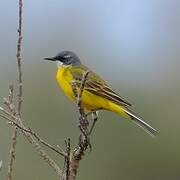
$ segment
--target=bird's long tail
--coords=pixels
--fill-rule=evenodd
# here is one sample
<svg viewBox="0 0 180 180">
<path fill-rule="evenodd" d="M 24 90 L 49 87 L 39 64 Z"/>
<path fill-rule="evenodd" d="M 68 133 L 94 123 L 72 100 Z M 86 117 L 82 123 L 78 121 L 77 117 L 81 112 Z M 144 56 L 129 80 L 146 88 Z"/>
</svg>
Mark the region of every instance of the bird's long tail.
<svg viewBox="0 0 180 180">
<path fill-rule="evenodd" d="M 157 130 L 152 127 L 147 123 L 143 120 L 143 118 L 138 115 L 130 110 L 126 108 L 123 108 L 124 111 L 129 115 L 133 122 L 143 129 L 143 130 L 149 134 L 153 137 L 155 137 L 157 133 Z"/>
<path fill-rule="evenodd" d="M 152 127 L 147 123 L 145 122 L 143 118 L 138 115 L 131 110 L 126 107 L 123 107 L 116 104 L 114 104 L 113 107 L 112 111 L 113 110 L 114 112 L 118 112 L 117 113 L 126 117 L 129 117 L 134 123 L 140 127 L 146 132 L 153 137 L 155 137 L 158 132 L 157 130 Z"/>
</svg>

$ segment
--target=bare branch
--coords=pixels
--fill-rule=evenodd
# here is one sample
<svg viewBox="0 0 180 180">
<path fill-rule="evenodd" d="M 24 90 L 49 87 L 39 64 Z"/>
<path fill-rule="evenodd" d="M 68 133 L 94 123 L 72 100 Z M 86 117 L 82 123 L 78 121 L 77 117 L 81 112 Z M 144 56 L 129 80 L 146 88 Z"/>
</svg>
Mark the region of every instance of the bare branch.
<svg viewBox="0 0 180 180">
<path fill-rule="evenodd" d="M 66 150 L 67 157 L 66 155 L 64 163 L 64 168 L 63 173 L 62 180 L 69 180 L 70 178 L 70 161 L 71 149 L 70 138 L 67 139 L 69 140 L 65 140 Z"/>
<path fill-rule="evenodd" d="M 23 133 L 26 137 L 30 144 L 32 144 L 34 148 L 35 148 L 38 153 L 39 151 L 40 156 L 52 167 L 59 177 L 59 179 L 62 175 L 62 172 L 60 168 L 59 167 L 51 157 L 42 149 L 40 145 L 36 142 L 31 134 L 24 131 L 23 132 Z"/>
<path fill-rule="evenodd" d="M 0 111 L 1 111 L 5 114 L 9 116 L 11 116 L 11 114 L 3 108 L 1 107 L 0 106 Z"/>
<path fill-rule="evenodd" d="M 15 127 L 13 132 L 12 135 L 11 139 L 12 139 L 10 150 L 10 155 L 8 167 L 8 179 L 11 180 L 12 178 L 12 174 L 13 164 L 15 157 L 15 148 L 16 144 L 17 132 L 17 128 Z M 11 84 L 9 87 L 9 93 L 8 98 L 3 98 L 4 102 L 4 103 L 8 108 L 11 113 L 9 113 L 9 112 L 4 109 L 1 106 L 0 110 L 5 113 L 5 114 L 9 116 L 12 112 L 13 115 L 14 113 L 13 97 L 13 87 Z"/>
<path fill-rule="evenodd" d="M 13 102 L 14 91 L 14 87 L 15 86 L 11 85 L 9 87 L 9 94 L 8 99 L 10 104 L 14 103 Z"/>
<path fill-rule="evenodd" d="M 89 71 L 86 71 L 83 75 L 80 87 L 79 92 L 77 98 L 77 104 L 80 115 L 83 116 L 85 115 L 84 110 L 82 106 L 82 96 L 85 84 L 89 73 Z"/>
<path fill-rule="evenodd" d="M 11 180 L 12 178 L 13 165 L 15 158 L 15 148 L 17 141 L 16 142 L 17 136 L 17 128 L 15 127 L 11 138 L 12 142 L 11 143 L 10 152 L 10 156 L 8 166 L 8 180 Z"/>
<path fill-rule="evenodd" d="M 86 139 L 87 141 L 88 139 L 88 134 L 89 136 L 88 129 L 88 125 L 89 125 L 86 114 L 85 114 L 82 102 L 82 96 L 83 92 L 86 82 L 89 72 L 90 71 L 86 71 L 83 75 L 79 91 L 77 98 L 77 103 L 79 114 L 80 114 L 79 119 L 79 124 L 80 122 L 79 127 L 80 129 Z"/>
<path fill-rule="evenodd" d="M 11 180 L 12 179 L 12 175 L 13 165 L 15 158 L 15 148 L 17 141 L 16 142 L 17 136 L 17 127 L 14 127 L 14 128 L 11 139 L 12 140 L 11 142 L 10 153 L 9 151 L 10 155 L 8 166 L 8 175 L 7 173 L 8 180 Z M 7 115 L 15 114 L 15 112 L 13 102 L 13 87 L 11 84 L 9 87 L 9 93 L 8 98 L 4 98 L 4 103 L 8 108 L 10 112 L 10 113 L 4 109 L 2 108 L 1 107 L 1 111 L 5 113 Z"/>
<path fill-rule="evenodd" d="M 82 134 L 79 137 L 79 143 L 77 147 L 76 147 L 72 153 L 70 163 L 70 176 L 72 180 L 75 180 L 77 175 L 77 172 L 80 162 L 81 159 L 88 147 L 88 146 L 91 148 L 89 136 L 88 127 L 89 124 L 87 118 L 86 114 L 85 114 L 82 102 L 82 98 L 83 92 L 85 85 L 89 72 L 90 71 L 86 71 L 83 75 L 80 87 L 79 90 L 79 94 L 78 92 L 77 97 L 75 93 L 74 94 L 77 99 L 77 103 L 79 114 L 80 114 L 79 119 L 79 127 L 81 131 Z M 77 92 L 77 85 L 76 87 L 76 91 L 74 88 L 73 92 Z M 76 86 L 72 87 L 73 88 Z"/>
<path fill-rule="evenodd" d="M 22 124 L 20 125 L 16 122 L 14 121 L 9 117 L 2 114 L 0 114 L 0 116 L 9 122 L 13 124 L 20 129 L 24 136 L 26 137 L 30 144 L 32 144 L 35 149 L 46 162 L 52 167 L 59 177 L 63 176 L 62 175 L 62 172 L 58 165 L 54 162 L 54 161 L 41 147 L 36 141 L 33 137 L 33 135 L 32 135 L 30 130 L 26 129 Z M 63 153 L 61 152 L 59 151 L 59 153 Z"/>
<path fill-rule="evenodd" d="M 32 135 L 40 142 L 44 145 L 46 146 L 57 153 L 64 157 L 66 157 L 66 153 L 62 150 L 59 151 L 59 150 L 51 145 L 45 141 L 36 133 L 30 128 L 29 127 L 27 128 L 22 125 L 20 125 L 17 121 L 16 123 L 16 118 L 15 116 L 11 116 L 11 118 L 3 115 L 1 113 L 0 116 L 7 120 L 8 120 L 8 122 L 12 124 L 17 128 L 18 128 L 23 131 L 27 133 L 30 133 Z M 11 119 L 12 117 L 13 119 L 13 120 Z M 5 114 L 8 115 L 10 114 Z"/>
<path fill-rule="evenodd" d="M 57 148 L 53 147 L 53 146 L 42 139 L 41 139 L 39 135 L 33 131 L 31 130 L 33 129 L 27 128 L 30 130 L 25 129 L 25 131 L 30 133 L 31 134 L 40 142 L 44 145 L 46 146 L 57 153 L 64 157 L 66 157 L 66 153 L 62 150 L 59 151 Z"/>
<path fill-rule="evenodd" d="M 19 22 L 18 33 L 19 37 L 18 35 L 17 51 L 17 55 L 18 71 L 18 84 L 19 88 L 18 97 L 18 105 L 17 112 L 20 117 L 21 113 L 22 99 L 23 88 L 22 90 L 23 87 L 22 84 L 22 52 L 21 54 L 22 50 L 22 45 L 23 33 L 22 35 L 23 28 L 22 30 L 23 26 L 23 0 L 19 0 Z"/>
<path fill-rule="evenodd" d="M 13 85 L 10 85 L 9 88 L 9 93 L 8 98 L 3 98 L 4 102 L 4 104 L 8 107 L 9 111 L 14 113 L 15 115 L 15 108 L 13 103 L 14 89 Z"/>
<path fill-rule="evenodd" d="M 21 115 L 22 97 L 22 92 L 23 94 L 22 87 L 22 52 L 21 54 L 22 48 L 22 38 L 23 16 L 23 0 L 19 0 L 19 20 L 18 35 L 17 50 L 17 54 L 18 72 L 18 87 L 19 85 L 18 100 L 17 113 L 20 118 Z M 12 174 L 13 166 L 15 158 L 15 150 L 17 138 L 17 127 L 14 127 L 12 137 L 12 139 L 10 151 L 9 163 L 8 170 L 8 180 L 12 180 Z M 11 97 L 8 99 L 11 101 Z M 9 108 L 11 108 L 10 105 Z M 10 102 L 11 103 L 12 105 L 12 102 Z"/>
</svg>

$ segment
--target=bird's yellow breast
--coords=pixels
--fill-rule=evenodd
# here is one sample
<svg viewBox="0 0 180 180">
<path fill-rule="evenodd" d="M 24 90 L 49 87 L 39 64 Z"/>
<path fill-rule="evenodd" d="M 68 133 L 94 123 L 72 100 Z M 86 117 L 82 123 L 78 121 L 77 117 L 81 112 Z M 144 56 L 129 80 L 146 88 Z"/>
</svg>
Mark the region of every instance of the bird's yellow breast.
<svg viewBox="0 0 180 180">
<path fill-rule="evenodd" d="M 73 78 L 71 71 L 72 66 L 68 66 L 66 67 L 60 67 L 57 72 L 57 76 L 56 76 L 58 83 L 67 96 L 73 101 L 75 101 L 75 98 L 74 93 L 72 89 L 72 83 L 74 79 Z M 85 90 L 84 89 L 82 96 L 82 101 L 85 108 L 87 110 L 93 111 L 101 109 L 105 109 L 106 106 L 106 109 L 109 105 L 109 101 L 106 99 L 91 93 L 89 91 Z"/>
<path fill-rule="evenodd" d="M 58 68 L 57 74 L 56 76 L 58 83 L 62 89 L 69 98 L 74 101 L 75 99 L 74 94 L 72 90 L 72 86 L 73 78 L 72 74 L 70 70 L 71 66 L 67 66 L 69 67 L 62 67 Z"/>
</svg>

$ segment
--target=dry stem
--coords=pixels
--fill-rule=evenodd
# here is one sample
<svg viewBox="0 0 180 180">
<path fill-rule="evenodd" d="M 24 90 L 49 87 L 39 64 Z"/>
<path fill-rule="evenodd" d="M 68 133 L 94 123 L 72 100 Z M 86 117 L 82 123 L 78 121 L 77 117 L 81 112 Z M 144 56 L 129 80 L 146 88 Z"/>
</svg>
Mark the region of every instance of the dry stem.
<svg viewBox="0 0 180 180">
<path fill-rule="evenodd" d="M 66 157 L 66 153 L 62 150 L 59 150 L 44 140 L 36 133 L 29 127 L 27 128 L 22 124 L 20 125 L 16 120 L 16 116 L 11 116 L 11 114 L 10 114 L 5 110 L 2 108 L 0 110 L 6 114 L 7 116 L 0 114 L 0 116 L 7 120 L 9 124 L 11 124 L 15 126 L 15 127 L 20 129 L 20 130 L 30 134 L 36 138 L 39 142 L 46 146 L 60 155 L 64 157 Z M 8 117 L 9 115 L 11 117 Z"/>
<path fill-rule="evenodd" d="M 23 4 L 23 0 L 19 0 L 19 20 L 18 35 L 17 50 L 17 54 L 18 72 L 18 85 L 19 87 L 18 98 L 17 113 L 20 118 L 21 114 L 22 98 L 22 92 L 23 94 L 22 87 L 22 52 L 21 54 L 22 48 L 22 31 L 23 21 L 23 8 L 22 10 Z M 14 127 L 12 135 L 12 140 L 10 149 L 10 153 L 8 169 L 8 180 L 12 180 L 12 176 L 13 166 L 15 158 L 15 149 L 17 142 L 17 127 Z M 13 98 L 13 96 L 8 99 L 12 100 Z M 12 102 L 9 103 L 12 104 Z M 11 97 L 11 94 L 10 95 Z"/>
<path fill-rule="evenodd" d="M 71 149 L 70 138 L 67 139 L 69 140 L 65 140 L 66 150 L 66 152 L 67 156 L 65 157 L 64 164 L 63 172 L 62 176 L 62 180 L 69 180 L 70 176 L 70 163 Z"/>
<path fill-rule="evenodd" d="M 86 114 L 85 114 L 82 102 L 82 98 L 83 92 L 85 85 L 89 72 L 90 71 L 86 71 L 83 75 L 81 83 L 79 90 L 79 93 L 77 90 L 77 85 L 76 85 L 76 89 L 73 90 L 74 94 L 75 95 L 77 99 L 77 103 L 78 109 L 80 115 L 79 120 L 79 127 L 81 131 L 81 133 L 79 137 L 79 143 L 77 147 L 76 147 L 72 153 L 70 163 L 70 178 L 73 180 L 75 180 L 77 175 L 77 171 L 81 160 L 83 155 L 84 155 L 86 150 L 87 150 L 88 146 L 91 148 L 89 136 L 88 127 L 89 124 L 87 118 Z M 75 86 L 73 81 L 73 85 L 72 88 L 74 88 Z"/>
<path fill-rule="evenodd" d="M 30 144 L 32 144 L 35 149 L 44 160 L 52 167 L 59 177 L 61 177 L 62 173 L 61 169 L 59 167 L 55 162 L 42 148 L 33 137 L 33 131 L 26 128 L 23 124 L 19 125 L 19 124 L 9 117 L 5 115 L 1 114 L 0 115 L 1 117 L 17 127 L 21 130 L 22 134 L 26 137 Z M 53 150 L 59 154 L 63 155 L 64 157 L 65 153 L 60 151 L 59 151 L 53 147 L 44 141 L 45 142 L 44 145 L 45 145 Z M 1 111 L 4 108 L 0 108 Z M 44 140 L 39 141 L 41 142 Z M 37 138 L 37 135 L 36 136 Z"/>
</svg>

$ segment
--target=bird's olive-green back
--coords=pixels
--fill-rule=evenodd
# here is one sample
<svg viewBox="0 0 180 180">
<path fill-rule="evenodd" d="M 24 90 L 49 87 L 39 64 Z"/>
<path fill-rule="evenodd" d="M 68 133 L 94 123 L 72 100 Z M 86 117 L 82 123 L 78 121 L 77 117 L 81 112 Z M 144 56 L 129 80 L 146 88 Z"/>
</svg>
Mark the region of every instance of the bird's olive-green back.
<svg viewBox="0 0 180 180">
<path fill-rule="evenodd" d="M 77 83 L 77 84 L 80 88 L 80 86 L 82 79 L 83 75 L 86 71 L 90 71 L 89 72 L 86 82 L 85 86 L 85 90 L 89 91 L 90 92 L 97 95 L 108 99 L 114 102 L 115 103 L 125 106 L 131 106 L 131 104 L 130 103 L 126 101 L 113 90 L 112 89 L 101 77 L 89 69 L 85 66 L 83 65 L 79 65 L 81 66 L 74 66 L 71 68 L 71 72 L 74 78 Z"/>
</svg>

